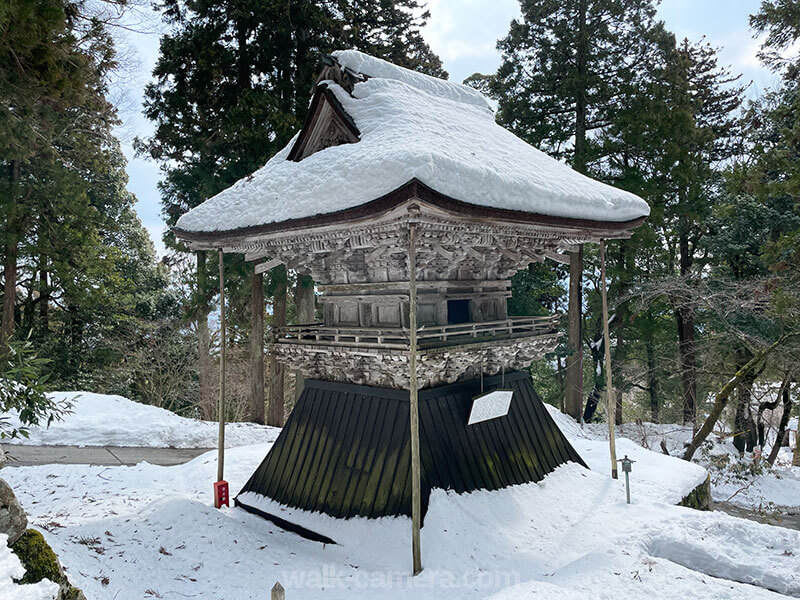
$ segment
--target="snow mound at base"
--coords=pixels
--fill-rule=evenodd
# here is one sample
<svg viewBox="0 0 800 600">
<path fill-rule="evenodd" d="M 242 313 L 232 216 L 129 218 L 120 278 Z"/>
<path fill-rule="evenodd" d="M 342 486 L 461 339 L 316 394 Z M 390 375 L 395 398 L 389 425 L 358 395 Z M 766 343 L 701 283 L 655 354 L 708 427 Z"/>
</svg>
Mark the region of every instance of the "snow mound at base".
<svg viewBox="0 0 800 600">
<path fill-rule="evenodd" d="M 99 394 L 87 392 L 54 392 L 48 395 L 58 403 L 71 406 L 70 413 L 48 427 L 31 427 L 29 439 L 4 440 L 4 443 L 15 443 L 37 445 L 121 446 L 192 448 L 211 448 L 217 446 L 218 423 L 185 418 L 165 409 L 136 402 L 120 396 Z M 226 427 L 226 446 L 230 447 L 269 442 L 276 438 L 280 429 L 248 423 L 229 423 Z M 17 415 L 11 415 L 9 423 L 13 427 L 19 427 Z"/>
<path fill-rule="evenodd" d="M 700 465 L 648 449 L 625 437 L 617 437 L 616 442 L 617 460 L 627 456 L 634 461 L 630 478 L 633 499 L 644 496 L 650 499 L 671 504 L 678 504 L 699 485 L 703 484 L 708 476 L 707 470 Z M 551 416 L 581 457 L 592 470 L 601 473 L 611 473 L 609 445 L 607 439 L 594 425 L 582 427 L 571 418 L 552 406 L 545 404 Z M 624 486 L 624 476 L 619 466 L 619 487 Z"/>
</svg>

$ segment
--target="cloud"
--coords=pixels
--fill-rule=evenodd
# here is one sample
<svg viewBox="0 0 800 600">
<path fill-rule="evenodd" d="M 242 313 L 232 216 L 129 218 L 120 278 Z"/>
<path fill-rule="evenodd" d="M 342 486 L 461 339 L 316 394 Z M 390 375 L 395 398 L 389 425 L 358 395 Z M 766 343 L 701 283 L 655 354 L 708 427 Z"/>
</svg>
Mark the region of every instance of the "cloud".
<svg viewBox="0 0 800 600">
<path fill-rule="evenodd" d="M 431 47 L 442 59 L 453 80 L 459 81 L 477 71 L 492 72 L 500 63 L 500 56 L 496 49 L 496 41 L 507 34 L 511 19 L 519 15 L 519 3 L 515 0 L 431 0 L 428 4 L 430 18 L 423 31 L 423 35 Z"/>
</svg>

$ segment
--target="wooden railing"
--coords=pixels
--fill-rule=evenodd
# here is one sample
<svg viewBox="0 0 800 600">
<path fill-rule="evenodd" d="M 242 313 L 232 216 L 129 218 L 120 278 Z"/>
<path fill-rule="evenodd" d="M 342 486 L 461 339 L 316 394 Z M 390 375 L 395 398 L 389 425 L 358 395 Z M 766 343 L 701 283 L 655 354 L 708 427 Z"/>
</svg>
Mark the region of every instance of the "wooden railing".
<svg viewBox="0 0 800 600">
<path fill-rule="evenodd" d="M 418 330 L 418 339 L 422 348 L 453 342 L 466 343 L 471 339 L 480 339 L 488 337 L 526 337 L 552 333 L 556 330 L 559 314 L 545 317 L 511 317 L 505 320 L 478 322 L 472 322 L 454 325 L 436 326 L 424 326 Z"/>
<path fill-rule="evenodd" d="M 418 341 L 421 349 L 502 339 L 550 334 L 556 331 L 559 314 L 545 317 L 513 317 L 503 320 L 436 326 L 423 326 L 418 329 Z M 391 349 L 408 349 L 408 330 L 403 328 L 336 327 L 316 323 L 284 327 L 278 330 L 276 338 L 277 343 L 292 343 Z"/>
</svg>

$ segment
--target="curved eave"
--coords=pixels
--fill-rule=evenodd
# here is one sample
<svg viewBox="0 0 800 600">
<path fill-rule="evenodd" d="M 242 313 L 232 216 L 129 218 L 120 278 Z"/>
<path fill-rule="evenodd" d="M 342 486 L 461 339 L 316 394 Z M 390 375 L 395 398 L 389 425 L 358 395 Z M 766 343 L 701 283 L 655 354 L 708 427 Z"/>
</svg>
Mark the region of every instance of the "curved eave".
<svg viewBox="0 0 800 600">
<path fill-rule="evenodd" d="M 455 199 L 438 192 L 416 179 L 412 179 L 401 187 L 379 198 L 355 207 L 329 213 L 265 224 L 228 230 L 210 231 L 190 231 L 174 228 L 174 232 L 177 237 L 190 243 L 198 249 L 219 247 L 240 239 L 291 231 L 307 230 L 360 221 L 373 217 L 378 217 L 408 200 L 416 199 L 461 216 L 506 223 L 537 225 L 560 228 L 573 231 L 579 230 L 588 234 L 608 238 L 627 238 L 631 231 L 643 223 L 647 216 L 627 221 L 601 221 L 563 217 L 476 205 Z"/>
</svg>

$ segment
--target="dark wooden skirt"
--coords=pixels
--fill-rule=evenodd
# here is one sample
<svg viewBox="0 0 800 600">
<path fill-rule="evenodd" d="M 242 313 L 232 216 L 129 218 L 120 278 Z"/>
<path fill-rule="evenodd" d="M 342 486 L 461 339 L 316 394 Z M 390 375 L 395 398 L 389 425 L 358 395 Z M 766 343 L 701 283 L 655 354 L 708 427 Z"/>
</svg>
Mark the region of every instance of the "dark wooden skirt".
<svg viewBox="0 0 800 600">
<path fill-rule="evenodd" d="M 409 403 L 407 391 L 307 379 L 303 392 L 273 448 L 239 493 L 254 492 L 287 506 L 342 518 L 358 516 L 371 518 L 411 514 L 410 446 L 409 439 Z M 424 515 L 432 488 L 450 489 L 462 493 L 480 489 L 493 490 L 516 484 L 539 481 L 561 464 L 570 461 L 585 464 L 552 420 L 534 389 L 527 372 L 520 371 L 484 378 L 484 391 L 501 388 L 515 390 L 508 415 L 471 425 L 467 424 L 473 398 L 480 393 L 480 379 L 422 390 L 419 397 L 422 500 Z M 263 511 L 238 498 L 237 505 L 268 518 Z"/>
</svg>

